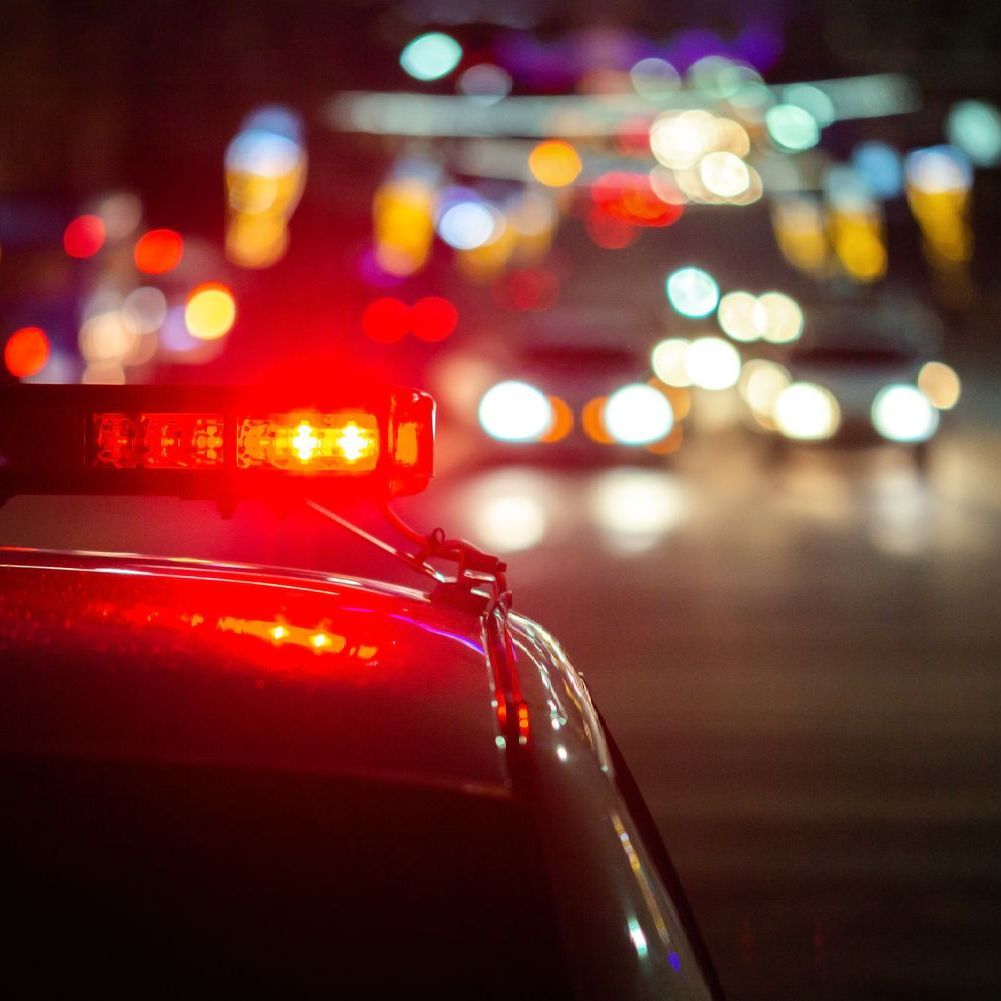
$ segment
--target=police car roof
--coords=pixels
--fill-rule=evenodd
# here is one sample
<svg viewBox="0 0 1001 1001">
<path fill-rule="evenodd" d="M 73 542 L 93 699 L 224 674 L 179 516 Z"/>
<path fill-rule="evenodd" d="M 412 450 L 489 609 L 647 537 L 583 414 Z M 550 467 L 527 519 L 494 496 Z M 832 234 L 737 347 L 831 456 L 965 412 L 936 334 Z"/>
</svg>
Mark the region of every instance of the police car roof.
<svg viewBox="0 0 1001 1001">
<path fill-rule="evenodd" d="M 16 752 L 84 754 L 364 775 L 503 796 L 510 785 L 496 712 L 495 680 L 480 616 L 435 604 L 420 592 L 349 577 L 172 559 L 0 548 L 0 674 L 6 691 L 0 749 Z"/>
</svg>

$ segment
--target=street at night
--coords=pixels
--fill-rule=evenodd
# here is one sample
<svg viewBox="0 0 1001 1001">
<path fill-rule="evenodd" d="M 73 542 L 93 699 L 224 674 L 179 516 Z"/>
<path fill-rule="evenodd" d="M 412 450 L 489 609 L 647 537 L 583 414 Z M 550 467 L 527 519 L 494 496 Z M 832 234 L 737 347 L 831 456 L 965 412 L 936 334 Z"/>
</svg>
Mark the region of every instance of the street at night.
<svg viewBox="0 0 1001 1001">
<path fill-rule="evenodd" d="M 526 998 L 715 998 L 718 993 L 669 867 L 642 839 L 646 820 L 586 698 L 588 690 L 650 810 L 729 1001 L 974 1001 L 1001 996 L 1001 252 L 1001 15 L 973 4 L 949 13 L 897 3 L 608 5 L 529 0 L 503 12 L 470 0 L 255 3 L 102 4 L 64 16 L 59 3 L 14 5 L 0 44 L 0 647 L 0 766 L 55 760 L 249 769 L 235 735 L 261 712 L 279 746 L 322 698 L 349 722 L 343 744 L 291 769 L 391 789 L 507 804 L 540 842 L 525 859 L 561 858 L 533 904 L 498 919 L 567 964 L 566 981 L 528 960 Z M 478 703 L 418 665 L 438 703 L 395 734 L 425 642 L 485 658 Z M 293 624 L 278 579 L 267 568 L 305 570 L 331 611 Z M 85 729 L 101 690 L 136 712 L 128 740 Z M 264 612 L 191 613 L 185 588 L 210 604 L 237 580 Z M 436 922 L 372 894 L 359 876 L 357 898 L 407 931 Z M 383 623 L 378 642 L 358 645 L 335 624 L 362 612 Z M 284 688 L 266 708 L 235 709 L 273 666 Z M 72 575 L 50 635 L 34 641 L 46 600 Z M 157 719 L 155 692 L 180 683 L 190 653 L 194 682 Z M 63 798 L 89 799 L 58 778 L 47 817 L 60 838 Z M 434 905 L 476 920 L 483 902 L 441 892 Z M 161 610 L 124 595 L 149 586 L 179 589 Z M 9 857 L 31 915 L 36 870 Z M 140 952 L 128 996 L 158 992 Z M 76 716 L 44 716 L 82 678 Z M 194 726 L 184 707 L 235 684 Z M 377 538 L 364 541 L 308 503 L 318 501 Z M 498 857 L 471 873 L 521 874 L 520 863 Z M 519 689 L 518 666 L 543 686 L 541 703 Z M 549 741 L 568 782 L 547 787 Z M 413 935 L 414 997 L 429 976 Z M 368 703 L 367 659 L 388 701 Z M 378 836 L 397 837 L 393 798 Z M 431 734 L 425 772 L 412 734 Z M 234 970 L 255 981 L 234 937 Z M 508 604 L 553 636 L 537 640 Z M 130 554 L 191 562 L 146 566 Z M 441 678 L 464 678 L 458 654 Z M 372 963 L 354 950 L 362 984 Z"/>
<path fill-rule="evenodd" d="M 564 642 L 621 744 L 668 845 L 732 998 L 986 997 L 1001 980 L 998 900 L 1001 874 L 998 856 L 1001 681 L 995 668 L 1001 633 L 996 594 L 1001 543 L 1001 431 L 975 425 L 959 427 L 939 441 L 928 478 L 918 475 L 905 451 L 796 454 L 778 470 L 738 438 L 699 445 L 669 470 L 630 468 L 555 472 L 529 467 L 491 469 L 444 480 L 404 509 L 418 525 L 440 524 L 485 546 L 507 537 L 527 548 L 508 554 L 518 610 L 547 624 Z M 412 575 L 385 558 L 374 567 L 367 549 L 311 513 L 291 514 L 277 528 L 272 515 L 252 504 L 224 522 L 209 505 L 163 501 L 136 531 L 136 500 L 105 501 L 102 510 L 37 499 L 12 501 L 2 516 L 6 537 L 22 545 L 135 551 L 355 571 L 413 583 Z M 638 524 L 621 516 L 631 506 L 644 512 Z"/>
</svg>

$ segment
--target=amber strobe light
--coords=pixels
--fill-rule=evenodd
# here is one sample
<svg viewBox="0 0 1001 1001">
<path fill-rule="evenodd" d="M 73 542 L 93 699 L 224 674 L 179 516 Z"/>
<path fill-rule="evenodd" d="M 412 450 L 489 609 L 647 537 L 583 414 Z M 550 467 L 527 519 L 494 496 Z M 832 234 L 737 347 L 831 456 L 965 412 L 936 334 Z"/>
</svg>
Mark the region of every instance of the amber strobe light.
<svg viewBox="0 0 1001 1001">
<path fill-rule="evenodd" d="M 0 388 L 0 497 L 21 493 L 111 493 L 235 497 L 320 493 L 330 499 L 336 492 L 359 488 L 377 496 L 416 493 L 425 486 L 432 472 L 434 409 L 431 397 L 412 389 L 380 387 L 321 393 L 306 401 L 292 393 L 262 390 L 149 387 L 20 386 Z"/>
<path fill-rule="evenodd" d="M 286 471 L 338 471 L 350 473 L 365 473 L 376 469 L 379 453 L 379 427 L 374 415 L 357 410 L 330 414 L 309 413 L 274 415 L 264 418 L 245 418 L 240 423 L 237 434 L 237 463 L 240 468 L 269 467 Z"/>
</svg>

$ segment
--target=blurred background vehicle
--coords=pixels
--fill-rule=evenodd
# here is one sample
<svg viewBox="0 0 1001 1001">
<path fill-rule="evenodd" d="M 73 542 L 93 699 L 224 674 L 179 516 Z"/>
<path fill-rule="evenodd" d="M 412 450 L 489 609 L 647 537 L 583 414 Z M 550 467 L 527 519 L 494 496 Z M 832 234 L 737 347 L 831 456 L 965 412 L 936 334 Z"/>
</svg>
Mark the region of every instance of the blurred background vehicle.
<svg viewBox="0 0 1001 1001">
<path fill-rule="evenodd" d="M 926 468 L 929 444 L 940 428 L 939 412 L 954 408 L 960 397 L 960 381 L 954 370 L 936 357 L 942 343 L 935 317 L 908 301 L 890 300 L 812 309 L 809 334 L 773 357 L 750 360 L 741 375 L 741 393 L 756 428 L 771 433 L 776 453 L 793 444 L 830 443 L 867 445 L 880 443 L 909 446 L 920 468 Z"/>
<path fill-rule="evenodd" d="M 521 321 L 499 344 L 488 339 L 444 355 L 432 377 L 445 406 L 444 417 L 467 430 L 470 452 L 482 460 L 496 462 L 542 462 L 552 465 L 652 464 L 675 448 L 673 393 L 676 407 L 684 395 L 653 379 L 649 361 L 650 321 L 623 311 L 563 308 Z"/>
</svg>

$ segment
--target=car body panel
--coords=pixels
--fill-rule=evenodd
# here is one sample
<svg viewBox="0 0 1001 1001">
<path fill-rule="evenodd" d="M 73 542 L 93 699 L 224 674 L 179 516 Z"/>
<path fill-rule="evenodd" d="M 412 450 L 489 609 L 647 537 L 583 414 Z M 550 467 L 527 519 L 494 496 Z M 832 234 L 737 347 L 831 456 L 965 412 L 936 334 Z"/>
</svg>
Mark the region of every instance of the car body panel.
<svg viewBox="0 0 1001 1001">
<path fill-rule="evenodd" d="M 306 782 L 319 782 L 308 795 L 306 826 L 288 837 L 323 853 L 310 831 L 343 780 L 384 791 L 379 838 L 399 796 L 401 848 L 382 847 L 374 880 L 427 831 L 415 793 L 425 788 L 437 844 L 448 838 L 447 814 L 459 800 L 510 804 L 483 835 L 482 866 L 509 872 L 500 884 L 528 929 L 549 914 L 537 942 L 545 957 L 519 973 L 519 989 L 530 996 L 551 996 L 556 970 L 564 970 L 575 999 L 702 999 L 712 997 L 711 979 L 657 855 L 657 833 L 643 830 L 589 693 L 558 643 L 536 623 L 495 604 L 482 615 L 454 609 L 417 592 L 345 577 L 140 557 L 0 549 L 0 760 L 22 795 L 36 774 L 60 796 L 100 803 L 107 764 L 132 783 L 127 803 L 136 803 L 145 779 L 128 771 L 143 764 L 154 786 L 165 773 L 170 790 L 207 786 L 197 810 L 211 819 L 222 788 L 236 790 L 271 775 L 257 814 Z M 511 817 L 531 829 L 532 848 L 515 848 L 519 835 L 504 839 L 508 852 L 485 853 Z M 455 862 L 468 866 L 470 893 L 476 876 L 475 825 L 463 834 L 458 814 L 454 834 L 465 839 Z M 443 872 L 443 884 L 472 921 L 496 928 Z M 156 840 L 163 825 L 187 820 L 155 805 L 155 795 L 146 838 Z M 274 893 L 285 894 L 279 864 L 260 871 Z M 309 874 L 299 873 L 293 898 L 310 906 Z M 385 913 L 396 934 L 406 934 L 406 915 Z M 134 809 L 119 799 L 110 806 L 126 824 Z M 196 827 L 185 850 L 200 858 Z M 102 839 L 101 818 L 89 820 L 92 836 Z M 66 763 L 69 771 L 46 771 L 45 761 Z M 211 852 L 201 878 L 214 880 Z M 141 831 L 129 844 L 142 859 Z M 303 807 L 291 801 L 279 809 L 294 815 Z M 536 975 L 548 985 L 532 993 Z"/>
<path fill-rule="evenodd" d="M 570 953 L 578 958 L 572 967 L 577 995 L 582 998 L 710 998 L 707 974 L 695 943 L 655 861 L 650 833 L 643 833 L 622 792 L 604 728 L 584 684 L 557 641 L 540 626 L 522 616 L 511 616 L 511 630 L 524 696 L 533 710 L 532 793 L 548 805 L 541 826 L 551 869 L 561 891 L 563 929 Z"/>
<path fill-rule="evenodd" d="M 0 550 L 0 669 L 5 693 L 0 741 L 5 750 L 61 750 L 219 764 L 408 775 L 416 781 L 503 790 L 509 781 L 503 756 L 496 747 L 497 722 L 490 706 L 492 681 L 474 619 L 413 593 L 316 575 L 298 576 L 132 557 L 82 556 Z M 44 673 L 45 699 L 39 704 L 36 683 L 26 672 Z"/>
</svg>

